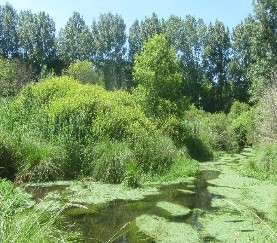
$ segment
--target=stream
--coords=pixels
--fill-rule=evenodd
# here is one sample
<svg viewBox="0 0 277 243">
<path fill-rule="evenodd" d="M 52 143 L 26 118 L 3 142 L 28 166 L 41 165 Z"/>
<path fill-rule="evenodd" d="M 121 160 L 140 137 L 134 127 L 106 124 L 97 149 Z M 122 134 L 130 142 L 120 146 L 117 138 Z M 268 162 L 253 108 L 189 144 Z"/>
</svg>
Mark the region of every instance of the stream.
<svg viewBox="0 0 277 243">
<path fill-rule="evenodd" d="M 238 196 L 241 202 L 240 193 L 241 186 L 236 186 L 235 181 L 230 180 L 231 185 L 225 185 L 225 176 L 232 176 L 240 181 L 242 178 L 245 186 L 248 180 L 240 177 L 230 168 L 242 161 L 244 157 L 233 156 L 229 156 L 214 163 L 212 162 L 202 165 L 197 177 L 190 181 L 166 185 L 152 185 L 148 192 L 140 198 L 130 199 L 128 197 L 117 196 L 113 198 L 112 193 L 118 189 L 115 187 L 105 194 L 110 198 L 102 203 L 101 198 L 102 191 L 97 191 L 97 187 L 101 188 L 100 184 L 91 184 L 91 193 L 89 193 L 90 186 L 79 184 L 74 190 L 69 190 L 70 185 L 53 185 L 44 187 L 32 185 L 27 186 L 26 190 L 33 195 L 34 199 L 38 202 L 43 202 L 48 200 L 52 206 L 58 201 L 57 207 L 69 202 L 80 206 L 64 208 L 63 215 L 67 223 L 72 224 L 71 230 L 77 231 L 81 232 L 82 237 L 77 242 L 114 242 L 118 243 L 147 242 L 180 242 L 180 238 L 185 240 L 182 242 L 209 242 L 228 241 L 233 242 L 235 236 L 242 240 L 235 240 L 237 242 L 249 242 L 259 236 L 256 226 L 259 228 L 259 223 L 244 217 L 239 210 L 231 207 L 224 202 L 228 201 L 236 202 Z M 193 237 L 188 235 L 186 239 L 181 237 L 185 237 L 186 232 L 179 232 L 179 226 L 183 226 L 190 227 L 188 231 L 193 233 Z M 144 220 L 147 221 L 151 215 L 150 225 L 145 228 L 139 226 L 139 222 Z M 93 203 L 84 199 L 93 196 L 101 200 L 99 202 Z M 170 207 L 174 208 L 177 204 L 178 213 L 174 213 Z M 227 231 L 227 236 L 220 234 L 225 232 L 230 224 L 230 231 Z M 256 182 L 249 179 L 249 186 Z M 214 227 L 218 230 L 214 232 L 210 229 Z M 75 198 L 71 197 L 72 192 L 76 194 Z M 171 237 L 179 234 L 181 238 Z M 232 191 L 235 196 L 229 195 L 231 189 Z M 86 193 L 81 194 L 81 190 L 86 190 Z M 136 195 L 139 191 L 131 191 Z M 164 226 L 164 222 L 169 225 Z M 145 218 L 140 218 L 144 215 Z"/>
</svg>

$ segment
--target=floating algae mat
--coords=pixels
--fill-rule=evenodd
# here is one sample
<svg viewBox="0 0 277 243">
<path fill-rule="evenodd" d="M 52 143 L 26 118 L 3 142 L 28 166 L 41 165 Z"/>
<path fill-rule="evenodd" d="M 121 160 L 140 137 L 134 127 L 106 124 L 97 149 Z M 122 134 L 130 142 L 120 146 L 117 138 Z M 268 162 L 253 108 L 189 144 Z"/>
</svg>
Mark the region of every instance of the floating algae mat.
<svg viewBox="0 0 277 243">
<path fill-rule="evenodd" d="M 191 210 L 190 209 L 173 203 L 166 202 L 162 201 L 164 202 L 159 202 L 157 203 L 157 207 L 161 208 L 167 211 L 173 216 L 180 216 L 189 214 Z"/>
<path fill-rule="evenodd" d="M 78 242 L 118 242 L 122 243 L 135 242 L 253 242 L 265 242 L 265 239 L 274 242 L 273 234 L 261 234 L 261 230 L 267 227 L 268 219 L 273 212 L 272 207 L 274 200 L 271 195 L 277 192 L 276 186 L 264 184 L 256 180 L 243 177 L 233 169 L 251 153 L 247 152 L 241 155 L 224 155 L 222 159 L 216 161 L 201 164 L 199 174 L 194 180 L 180 181 L 173 183 L 149 184 L 136 189 L 130 189 L 120 185 L 113 185 L 91 182 L 80 182 L 74 181 L 48 185 L 35 184 L 27 187 L 27 191 L 31 192 L 38 202 L 37 207 L 57 210 L 64 208 L 64 217 L 67 222 L 74 225 L 71 229 L 82 233 L 82 237 Z M 258 220 L 253 216 L 253 212 L 263 216 L 263 220 Z M 259 185 L 262 185 L 263 192 L 259 191 Z"/>
<path fill-rule="evenodd" d="M 184 223 L 168 222 L 165 218 L 156 216 L 148 215 L 143 215 L 136 218 L 136 223 L 141 231 L 150 236 L 156 242 L 166 243 L 175 242 L 185 242 L 190 243 L 199 242 L 199 237 L 196 231 L 192 227 L 192 226 Z"/>
</svg>

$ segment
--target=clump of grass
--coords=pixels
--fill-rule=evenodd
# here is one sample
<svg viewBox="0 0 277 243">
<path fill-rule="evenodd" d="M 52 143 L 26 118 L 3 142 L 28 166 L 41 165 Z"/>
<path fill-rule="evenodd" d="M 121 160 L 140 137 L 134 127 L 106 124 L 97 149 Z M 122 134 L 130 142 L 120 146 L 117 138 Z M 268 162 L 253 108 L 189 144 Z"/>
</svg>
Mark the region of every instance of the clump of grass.
<svg viewBox="0 0 277 243">
<path fill-rule="evenodd" d="M 254 149 L 254 156 L 249 159 L 247 164 L 245 165 L 243 169 L 243 173 L 249 176 L 255 177 L 264 180 L 268 179 L 272 179 L 273 181 L 277 181 L 277 143 L 263 143 Z"/>
<path fill-rule="evenodd" d="M 93 146 L 89 146 L 86 151 L 86 160 L 90 161 L 89 169 L 89 173 L 95 180 L 99 180 L 103 182 L 112 183 L 116 183 L 116 184 L 120 183 L 124 180 L 125 174 L 125 167 L 129 164 L 134 160 L 134 156 L 131 150 L 129 149 L 127 144 L 122 142 L 113 142 L 109 140 L 105 140 Z"/>
<path fill-rule="evenodd" d="M 60 229 L 57 225 L 57 221 L 61 216 L 61 211 L 51 214 L 50 214 L 45 210 L 36 210 L 31 207 L 35 204 L 31 199 L 31 196 L 25 192 L 22 188 L 18 187 L 14 188 L 13 184 L 9 181 L 5 180 L 0 180 L 0 242 L 6 243 L 15 242 L 13 243 L 32 242 L 36 243 L 63 242 L 68 242 L 73 241 L 76 235 L 67 233 L 67 232 Z"/>
</svg>

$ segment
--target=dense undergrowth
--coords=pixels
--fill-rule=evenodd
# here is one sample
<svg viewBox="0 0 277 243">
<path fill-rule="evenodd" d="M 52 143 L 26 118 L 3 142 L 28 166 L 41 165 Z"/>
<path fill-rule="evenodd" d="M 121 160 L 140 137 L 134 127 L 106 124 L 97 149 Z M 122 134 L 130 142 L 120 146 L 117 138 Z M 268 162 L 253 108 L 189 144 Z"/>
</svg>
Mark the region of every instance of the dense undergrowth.
<svg viewBox="0 0 277 243">
<path fill-rule="evenodd" d="M 198 109 L 192 106 L 184 110 L 182 115 L 169 114 L 166 118 L 154 118 L 145 114 L 136 96 L 123 91 L 110 92 L 97 85 L 83 84 L 67 76 L 49 78 L 36 83 L 29 84 L 12 100 L 1 100 L 1 143 L 1 176 L 21 181 L 43 181 L 63 179 L 72 179 L 88 177 L 94 180 L 112 183 L 120 183 L 126 180 L 135 184 L 146 175 L 153 175 L 163 174 L 183 161 L 185 165 L 195 164 L 194 160 L 203 161 L 211 159 L 215 150 L 224 149 L 230 150 L 251 143 L 251 110 L 246 104 L 235 102 L 228 115 L 221 113 L 211 114 Z"/>
<path fill-rule="evenodd" d="M 155 174 L 160 173 L 181 159 L 190 161 L 193 156 L 193 152 L 187 154 L 187 149 L 177 147 L 167 133 L 161 129 L 158 129 L 156 124 L 144 114 L 131 95 L 122 91 L 110 92 L 106 91 L 101 87 L 94 85 L 83 85 L 67 76 L 45 80 L 39 83 L 27 85 L 15 99 L 9 102 L 2 102 L 1 114 L 2 118 L 1 125 L 1 158 L 2 176 L 24 180 L 41 181 L 61 179 L 74 179 L 87 176 L 105 182 L 120 183 L 133 172 L 138 179 L 141 174 Z"/>
</svg>

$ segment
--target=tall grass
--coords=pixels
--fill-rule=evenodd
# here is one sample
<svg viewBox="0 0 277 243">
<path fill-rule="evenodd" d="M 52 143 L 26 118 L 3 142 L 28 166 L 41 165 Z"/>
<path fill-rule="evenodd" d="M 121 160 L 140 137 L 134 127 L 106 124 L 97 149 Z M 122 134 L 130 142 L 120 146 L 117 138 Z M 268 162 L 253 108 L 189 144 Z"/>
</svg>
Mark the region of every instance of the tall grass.
<svg viewBox="0 0 277 243">
<path fill-rule="evenodd" d="M 39 211 L 32 208 L 34 202 L 30 200 L 30 195 L 25 192 L 24 190 L 19 187 L 15 188 L 12 183 L 6 180 L 0 180 L 0 242 L 7 243 L 13 242 L 18 243 L 32 242 L 36 243 L 47 242 L 68 242 L 72 239 L 73 240 L 74 236 L 62 230 L 57 226 L 56 222 L 61 216 L 60 212 L 55 213 L 50 215 L 47 211 Z"/>
</svg>

